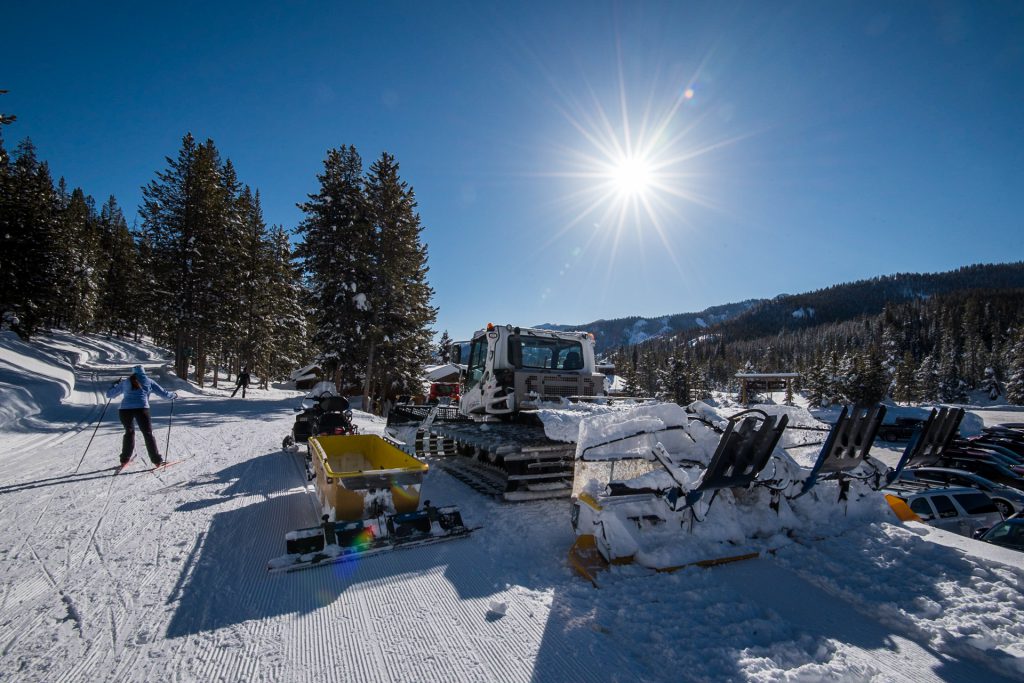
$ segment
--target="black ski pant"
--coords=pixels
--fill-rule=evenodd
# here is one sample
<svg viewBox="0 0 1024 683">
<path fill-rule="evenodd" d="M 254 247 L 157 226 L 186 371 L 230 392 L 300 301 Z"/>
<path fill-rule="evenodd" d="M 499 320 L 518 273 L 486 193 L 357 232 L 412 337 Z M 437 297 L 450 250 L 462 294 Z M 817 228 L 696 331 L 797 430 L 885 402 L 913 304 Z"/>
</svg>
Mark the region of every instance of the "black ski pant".
<svg viewBox="0 0 1024 683">
<path fill-rule="evenodd" d="M 242 392 L 242 398 L 245 398 L 247 385 L 241 384 L 242 385 L 237 385 L 235 389 L 231 395 L 233 398 L 241 388 Z"/>
<path fill-rule="evenodd" d="M 133 455 L 135 430 L 133 423 L 137 422 L 139 429 L 142 433 L 149 457 L 153 464 L 158 464 L 162 461 L 152 429 L 152 423 L 149 409 L 145 408 L 119 409 L 119 416 L 125 431 L 120 459 L 123 464 Z"/>
</svg>

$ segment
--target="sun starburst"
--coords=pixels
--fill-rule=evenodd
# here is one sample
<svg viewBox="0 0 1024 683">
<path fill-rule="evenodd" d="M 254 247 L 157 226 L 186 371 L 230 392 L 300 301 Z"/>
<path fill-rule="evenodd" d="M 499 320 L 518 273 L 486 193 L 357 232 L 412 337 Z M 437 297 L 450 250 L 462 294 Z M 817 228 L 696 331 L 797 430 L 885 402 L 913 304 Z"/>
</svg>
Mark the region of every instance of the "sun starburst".
<svg viewBox="0 0 1024 683">
<path fill-rule="evenodd" d="M 705 115 L 712 108 L 701 100 L 700 68 L 692 77 L 669 84 L 649 85 L 646 102 L 632 96 L 639 84 L 627 85 L 620 55 L 617 90 L 603 98 L 589 85 L 584 101 L 562 93 L 561 113 L 579 136 L 577 142 L 560 144 L 562 170 L 549 174 L 569 181 L 570 189 L 560 197 L 561 208 L 569 214 L 561 229 L 551 236 L 548 243 L 585 226 L 583 252 L 594 246 L 607 255 L 609 271 L 619 266 L 616 258 L 620 245 L 626 241 L 643 251 L 650 246 L 666 254 L 682 274 L 677 251 L 682 238 L 694 225 L 688 205 L 721 210 L 708 194 L 708 153 L 739 141 L 740 137 L 708 139 L 715 126 L 706 124 Z"/>
</svg>

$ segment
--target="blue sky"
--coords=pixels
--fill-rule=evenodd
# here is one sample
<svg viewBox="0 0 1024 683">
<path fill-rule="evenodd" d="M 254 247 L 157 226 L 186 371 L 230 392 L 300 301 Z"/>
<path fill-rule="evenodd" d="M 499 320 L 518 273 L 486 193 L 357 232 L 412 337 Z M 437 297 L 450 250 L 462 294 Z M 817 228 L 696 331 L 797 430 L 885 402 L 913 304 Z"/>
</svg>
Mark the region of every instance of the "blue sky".
<svg viewBox="0 0 1024 683">
<path fill-rule="evenodd" d="M 441 329 L 463 338 L 486 323 L 584 323 L 595 319 L 687 312 L 731 301 L 805 291 L 884 273 L 946 270 L 971 263 L 1021 260 L 1024 254 L 1024 9 L 1021 3 L 637 2 L 414 3 L 333 1 L 176 4 L 15 3 L 4 10 L 3 111 L 19 116 L 3 133 L 8 147 L 30 136 L 53 171 L 102 201 L 114 193 L 131 221 L 145 185 L 177 150 L 184 132 L 213 139 L 244 182 L 261 191 L 266 220 L 292 229 L 303 217 L 294 205 L 314 190 L 326 149 L 353 143 L 368 165 L 385 150 L 396 156 L 419 201 Z"/>
</svg>

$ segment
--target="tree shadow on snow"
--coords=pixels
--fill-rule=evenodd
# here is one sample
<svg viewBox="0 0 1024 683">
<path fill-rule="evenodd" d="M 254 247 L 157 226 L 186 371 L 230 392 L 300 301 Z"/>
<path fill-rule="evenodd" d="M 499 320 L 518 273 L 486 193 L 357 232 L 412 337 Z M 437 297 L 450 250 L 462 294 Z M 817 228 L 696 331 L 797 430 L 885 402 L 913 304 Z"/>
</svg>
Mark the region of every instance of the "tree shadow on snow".
<svg viewBox="0 0 1024 683">
<path fill-rule="evenodd" d="M 294 415 L 294 399 L 261 400 L 250 398 L 219 398 L 213 397 L 191 398 L 185 394 L 175 402 L 175 422 L 179 419 L 186 421 L 190 427 L 203 428 L 246 420 L 271 421 L 280 420 L 284 414 Z M 282 439 L 287 433 L 286 431 L 281 434 Z M 152 405 L 157 406 L 158 401 L 154 401 Z"/>
</svg>

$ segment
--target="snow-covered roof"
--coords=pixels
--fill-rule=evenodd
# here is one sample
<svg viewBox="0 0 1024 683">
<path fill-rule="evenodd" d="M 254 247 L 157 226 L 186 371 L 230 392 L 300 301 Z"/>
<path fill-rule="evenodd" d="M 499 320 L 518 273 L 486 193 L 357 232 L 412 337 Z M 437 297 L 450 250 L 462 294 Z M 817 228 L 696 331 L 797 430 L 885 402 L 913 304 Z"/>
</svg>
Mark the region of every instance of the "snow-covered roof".
<svg viewBox="0 0 1024 683">
<path fill-rule="evenodd" d="M 295 370 L 289 376 L 292 381 L 300 381 L 304 379 L 309 379 L 318 376 L 320 373 L 320 369 L 319 365 L 314 363 Z"/>
<path fill-rule="evenodd" d="M 438 381 L 446 377 L 459 373 L 460 367 L 455 364 L 449 363 L 447 364 L 432 366 L 427 366 L 425 369 L 425 376 L 430 382 Z"/>
<path fill-rule="evenodd" d="M 799 377 L 801 373 L 793 372 L 765 373 L 745 373 L 739 372 L 735 374 L 735 378 L 746 379 L 770 379 L 793 378 Z"/>
</svg>

